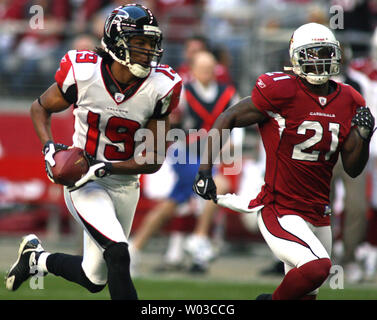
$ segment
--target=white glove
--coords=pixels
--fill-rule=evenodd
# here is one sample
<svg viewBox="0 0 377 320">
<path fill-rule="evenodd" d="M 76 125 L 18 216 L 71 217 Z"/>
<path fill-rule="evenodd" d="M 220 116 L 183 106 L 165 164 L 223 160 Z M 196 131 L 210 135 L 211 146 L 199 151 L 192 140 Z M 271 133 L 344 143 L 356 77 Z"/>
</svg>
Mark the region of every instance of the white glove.
<svg viewBox="0 0 377 320">
<path fill-rule="evenodd" d="M 233 194 L 227 193 L 229 194 L 221 195 L 217 195 L 217 204 L 223 207 L 228 208 L 234 211 L 242 213 L 253 213 L 258 211 L 264 207 L 264 205 L 260 205 L 249 209 L 249 204 L 252 199 L 249 197 L 245 197 L 239 196 L 233 193 Z"/>
<path fill-rule="evenodd" d="M 81 187 L 90 181 L 94 181 L 98 179 L 100 179 L 106 176 L 110 175 L 110 171 L 112 166 L 111 163 L 105 162 L 100 162 L 94 164 L 90 166 L 88 172 L 71 187 L 67 188 L 70 192 L 75 190 Z"/>
<path fill-rule="evenodd" d="M 55 166 L 55 161 L 53 157 L 56 152 L 55 146 L 54 143 L 51 143 L 45 148 L 46 152 L 44 155 L 44 159 L 51 167 Z"/>
</svg>

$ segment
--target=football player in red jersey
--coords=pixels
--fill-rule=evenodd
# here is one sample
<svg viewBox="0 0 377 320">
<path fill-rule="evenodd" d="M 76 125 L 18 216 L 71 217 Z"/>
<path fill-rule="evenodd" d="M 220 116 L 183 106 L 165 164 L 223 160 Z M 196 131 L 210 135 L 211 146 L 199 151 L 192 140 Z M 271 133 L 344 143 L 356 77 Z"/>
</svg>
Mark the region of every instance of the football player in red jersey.
<svg viewBox="0 0 377 320">
<path fill-rule="evenodd" d="M 259 229 L 273 253 L 285 263 L 285 277 L 277 289 L 271 294 L 260 295 L 257 299 L 315 299 L 318 289 L 329 275 L 331 266 L 331 237 L 329 195 L 332 170 L 340 153 L 344 169 L 349 176 L 356 177 L 362 172 L 368 160 L 369 154 L 369 144 L 374 128 L 374 119 L 362 96 L 350 86 L 332 81 L 329 77 L 338 73 L 341 56 L 339 44 L 332 32 L 325 26 L 313 22 L 302 26 L 293 33 L 290 43 L 289 50 L 294 75 L 277 72 L 263 74 L 257 80 L 251 95 L 220 114 L 211 130 L 229 129 L 258 124 L 266 153 L 265 183 L 256 199 L 250 200 L 242 212 L 257 212 Z M 216 187 L 211 176 L 212 147 L 223 142 L 214 135 L 207 140 L 207 157 L 203 159 L 193 187 L 197 194 L 208 200 L 220 201 L 216 194 Z"/>
<path fill-rule="evenodd" d="M 10 290 L 15 290 L 32 275 L 30 271 L 38 267 L 45 273 L 49 272 L 81 285 L 91 292 L 99 292 L 108 283 L 111 299 L 138 299 L 129 271 L 130 262 L 128 239 L 139 195 L 139 174 L 156 172 L 160 168 L 165 157 L 165 150 L 157 149 L 157 128 L 162 126 L 166 135 L 169 128 L 169 114 L 178 104 L 182 82 L 180 77 L 169 66 L 159 65 L 162 52 L 161 46 L 162 34 L 155 17 L 149 9 L 140 5 L 126 5 L 114 9 L 105 22 L 102 46 L 97 52 L 71 50 L 63 58 L 55 77 L 56 82 L 31 105 L 31 116 L 37 133 L 42 143 L 46 164 L 54 166 L 53 154 L 64 146 L 54 143 L 50 126 L 50 114 L 64 110 L 74 103 L 75 126 L 73 145 L 85 150 L 91 160 L 89 171 L 71 187 L 64 187 L 66 206 L 84 230 L 84 251 L 82 256 L 45 252 L 35 234 L 26 236 L 21 243 L 18 258 L 6 277 L 6 287 Z M 135 154 L 135 133 L 140 128 L 147 128 L 153 135 L 153 147 L 147 145 L 145 161 Z"/>
</svg>

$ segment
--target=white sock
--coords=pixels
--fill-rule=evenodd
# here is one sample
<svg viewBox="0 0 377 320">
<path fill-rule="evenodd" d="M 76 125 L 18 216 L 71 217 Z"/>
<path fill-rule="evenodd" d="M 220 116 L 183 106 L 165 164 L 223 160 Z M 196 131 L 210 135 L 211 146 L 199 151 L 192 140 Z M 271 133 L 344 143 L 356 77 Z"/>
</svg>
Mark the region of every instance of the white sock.
<svg viewBox="0 0 377 320">
<path fill-rule="evenodd" d="M 174 231 L 170 236 L 167 250 L 165 254 L 165 259 L 167 263 L 174 264 L 178 264 L 182 262 L 184 256 L 183 245 L 185 238 L 185 233 L 176 231 Z"/>
<path fill-rule="evenodd" d="M 42 252 L 39 257 L 38 260 L 37 265 L 38 263 L 38 267 L 40 267 L 43 272 L 48 272 L 46 264 L 47 257 L 51 254 L 48 252 Z"/>
</svg>

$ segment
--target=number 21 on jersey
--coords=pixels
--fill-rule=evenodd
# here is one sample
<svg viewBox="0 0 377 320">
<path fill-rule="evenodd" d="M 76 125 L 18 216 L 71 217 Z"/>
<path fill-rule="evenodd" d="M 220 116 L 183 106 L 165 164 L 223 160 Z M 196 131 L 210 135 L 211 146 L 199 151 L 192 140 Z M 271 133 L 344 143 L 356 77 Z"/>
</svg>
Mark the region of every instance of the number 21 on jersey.
<svg viewBox="0 0 377 320">
<path fill-rule="evenodd" d="M 305 135 L 307 130 L 314 130 L 315 134 L 311 137 L 304 141 L 294 146 L 292 155 L 292 159 L 298 160 L 311 161 L 318 161 L 320 153 L 320 151 L 316 150 L 311 151 L 313 152 L 303 151 L 313 146 L 321 141 L 323 137 L 323 132 L 324 130 L 320 122 L 316 121 L 305 121 L 297 128 L 297 134 Z M 330 160 L 331 155 L 336 151 L 339 142 L 338 135 L 339 137 L 340 124 L 330 122 L 328 130 L 331 132 L 331 142 L 329 150 L 325 155 L 325 159 L 326 161 Z"/>
<path fill-rule="evenodd" d="M 292 159 L 306 161 L 319 161 L 320 151 L 314 150 L 310 152 L 306 150 L 314 146 L 322 140 L 324 132 L 324 128 L 319 121 L 312 121 L 306 120 L 299 125 L 297 130 L 297 134 L 301 135 L 305 135 L 308 130 L 313 130 L 315 135 L 298 144 L 294 145 L 292 155 Z M 325 155 L 325 160 L 328 161 L 336 150 L 339 142 L 339 138 L 340 124 L 330 122 L 328 129 L 331 133 L 331 143 L 329 147 L 329 151 Z M 265 75 L 272 76 L 274 81 L 279 81 L 291 78 L 287 75 L 282 74 L 282 72 L 270 72 Z"/>
</svg>

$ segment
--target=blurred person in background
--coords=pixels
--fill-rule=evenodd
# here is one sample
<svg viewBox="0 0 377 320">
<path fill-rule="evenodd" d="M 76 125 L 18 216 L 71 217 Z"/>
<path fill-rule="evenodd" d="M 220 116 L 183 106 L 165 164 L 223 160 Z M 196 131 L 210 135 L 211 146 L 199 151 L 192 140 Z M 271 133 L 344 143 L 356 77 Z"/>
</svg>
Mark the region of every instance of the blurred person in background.
<svg viewBox="0 0 377 320">
<path fill-rule="evenodd" d="M 8 64 L 13 53 L 13 51 L 17 44 L 17 40 L 19 39 L 19 35 L 24 32 L 25 14 L 25 10 L 26 4 L 28 0 L 0 0 L 0 30 L 1 28 L 0 37 L 0 83 L 3 90 L 8 86 L 9 78 L 5 71 L 8 69 L 7 64 Z"/>
<path fill-rule="evenodd" d="M 44 0 L 33 0 L 27 2 L 24 7 L 24 14 L 23 18 L 26 23 L 24 32 L 20 35 L 9 59 L 7 65 L 7 72 L 10 76 L 10 91 L 14 94 L 27 94 L 32 92 L 34 81 L 31 79 L 39 78 L 39 84 L 45 87 L 51 82 L 51 74 L 56 67 L 57 56 L 61 56 L 61 46 L 66 36 L 65 34 L 67 22 L 70 18 L 70 5 L 68 0 L 54 0 L 50 1 Z M 40 23 L 43 23 L 43 27 L 29 25 L 29 21 L 33 14 L 30 10 L 33 6 L 38 6 L 34 14 L 38 12 L 43 14 Z"/>
<path fill-rule="evenodd" d="M 132 2 L 125 1 L 91 0 L 72 0 L 71 3 L 75 10 L 74 10 L 72 18 L 72 28 L 74 33 L 78 34 L 82 33 L 91 32 L 92 24 L 96 17 L 100 12 L 102 20 L 97 20 L 96 30 L 99 32 L 94 35 L 98 35 L 98 39 L 102 38 L 102 26 L 106 19 L 108 14 L 115 8 Z M 104 7 L 108 8 L 105 12 L 103 10 Z M 103 11 L 105 13 L 102 15 Z"/>
<path fill-rule="evenodd" d="M 342 9 L 343 27 L 336 30 L 337 36 L 345 42 L 349 42 L 354 56 L 357 57 L 368 55 L 369 44 L 368 44 L 370 35 L 374 30 L 374 29 L 377 24 L 377 2 L 374 0 L 331 0 L 329 3 L 330 7 L 340 6 Z M 334 15 L 338 14 L 334 11 Z"/>
<path fill-rule="evenodd" d="M 180 126 L 187 132 L 191 129 L 209 129 L 219 113 L 237 100 L 238 96 L 233 86 L 221 84 L 216 81 L 215 70 L 217 62 L 214 56 L 207 51 L 199 51 L 192 57 L 192 80 L 185 84 L 180 106 Z M 184 151 L 186 155 L 185 163 L 174 163 L 172 167 L 176 174 L 177 180 L 168 198 L 164 200 L 146 216 L 140 227 L 132 237 L 131 248 L 131 254 L 133 258 L 133 269 L 136 273 L 141 260 L 140 252 L 153 235 L 169 220 L 173 217 L 179 206 L 188 201 L 193 196 L 192 183 L 199 164 L 198 157 L 201 137 L 196 134 L 187 135 L 186 141 L 176 149 L 171 151 L 175 157 L 177 152 Z M 206 255 L 205 260 L 194 253 L 193 258 L 194 264 L 193 269 L 206 269 L 209 260 L 213 258 L 213 252 L 208 236 L 209 229 L 212 222 L 212 218 L 218 207 L 212 203 L 207 203 L 203 208 L 199 218 L 195 233 L 196 234 L 195 243 L 191 245 L 190 253 L 197 249 L 200 242 Z M 175 231 L 171 237 L 166 256 L 166 270 L 181 268 L 183 256 L 183 232 Z M 216 174 L 215 178 L 221 190 L 226 193 L 229 188 L 228 182 L 221 174 Z M 190 156 L 191 149 L 190 144 L 195 146 L 196 155 Z M 201 262 L 202 266 L 198 266 Z"/>
<path fill-rule="evenodd" d="M 219 107 L 224 99 L 228 103 L 227 107 L 240 99 L 233 86 L 227 81 L 217 72 L 219 63 L 215 56 L 205 51 L 201 51 L 194 55 L 190 71 L 192 78 L 185 84 L 184 97 L 182 101 L 187 105 L 183 109 L 183 128 L 187 130 L 198 127 L 198 123 L 202 123 L 202 128 L 209 130 L 213 121 L 221 113 Z M 216 253 L 211 242 L 211 228 L 214 223 L 215 214 L 220 210 L 214 203 L 208 202 L 203 207 L 202 211 L 199 215 L 192 234 L 188 236 L 184 244 L 184 249 L 191 257 L 192 263 L 189 270 L 193 272 L 203 272 L 207 271 L 210 261 L 215 258 Z M 229 192 L 231 189 L 231 182 L 223 173 L 221 164 L 216 170 L 216 179 L 222 192 Z M 237 147 L 242 145 L 244 133 L 243 128 L 233 131 L 232 140 L 227 146 L 229 148 Z M 202 110 L 208 105 L 214 105 L 211 114 L 207 114 Z M 204 141 L 204 136 L 200 140 L 202 146 Z M 235 161 L 240 161 L 243 159 L 238 159 Z M 218 225 L 219 228 L 225 227 Z"/>
<path fill-rule="evenodd" d="M 95 37 L 94 37 L 90 34 L 83 33 L 85 34 L 80 34 L 76 36 L 72 39 L 72 43 L 71 48 L 75 50 L 82 51 L 80 50 L 89 51 L 94 51 L 95 49 L 99 44 Z"/>
<path fill-rule="evenodd" d="M 368 198 L 366 196 L 365 187 L 355 193 L 352 197 L 360 197 L 363 193 L 363 199 L 369 208 L 367 226 L 362 230 L 367 234 L 363 236 L 355 230 L 355 235 L 350 232 L 350 238 L 357 237 L 358 243 L 365 239 L 365 243 L 357 250 L 356 254 L 358 258 L 364 265 L 364 273 L 362 276 L 367 280 L 371 279 L 375 275 L 377 267 L 377 239 L 376 235 L 377 217 L 377 140 L 375 135 L 371 141 L 371 147 L 370 160 L 367 169 L 367 174 L 369 183 Z M 370 40 L 369 51 L 369 55 L 365 57 L 356 58 L 351 61 L 347 73 L 348 77 L 358 84 L 362 93 L 365 98 L 367 105 L 375 116 L 377 115 L 377 27 Z"/>
<path fill-rule="evenodd" d="M 200 35 L 193 35 L 186 40 L 184 44 L 183 57 L 183 61 L 178 68 L 177 71 L 182 77 L 184 83 L 189 82 L 193 80 L 193 76 L 191 71 L 193 58 L 195 54 L 201 51 L 211 51 L 208 42 L 206 38 Z M 215 68 L 215 73 L 216 81 L 227 84 L 231 84 L 232 82 L 230 74 L 227 65 L 220 63 L 221 60 L 217 60 Z M 221 58 L 221 52 L 220 48 L 216 51 Z M 226 53 L 225 49 L 222 51 Z"/>
<path fill-rule="evenodd" d="M 351 178 L 344 171 L 340 158 L 334 168 L 330 196 L 332 206 L 334 211 L 336 205 L 337 197 L 341 196 L 342 190 L 338 183 L 342 183 L 344 191 L 342 212 L 335 213 L 332 218 L 332 224 L 339 229 L 339 234 L 334 234 L 334 258 L 344 267 L 345 273 L 345 280 L 349 283 L 355 283 L 362 280 L 363 274 L 361 267 L 357 261 L 355 256 L 357 247 L 362 243 L 365 238 L 367 219 L 367 209 L 366 180 L 367 170 L 364 170 L 357 178 Z M 336 76 L 332 77 L 333 80 L 347 84 L 351 86 L 356 90 L 361 93 L 360 86 L 357 82 L 351 79 L 347 71 L 352 58 L 352 48 L 345 44 L 342 48 L 342 61 L 341 72 Z M 336 220 L 336 214 L 340 215 L 340 219 Z M 340 225 L 335 226 L 336 223 Z"/>
</svg>

